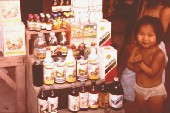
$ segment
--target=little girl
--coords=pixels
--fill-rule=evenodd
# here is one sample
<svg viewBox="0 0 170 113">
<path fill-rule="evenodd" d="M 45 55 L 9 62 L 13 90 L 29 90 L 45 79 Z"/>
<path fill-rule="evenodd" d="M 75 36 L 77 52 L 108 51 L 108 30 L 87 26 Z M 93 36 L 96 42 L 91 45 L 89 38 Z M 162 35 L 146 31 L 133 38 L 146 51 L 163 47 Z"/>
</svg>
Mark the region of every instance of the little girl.
<svg viewBox="0 0 170 113">
<path fill-rule="evenodd" d="M 136 25 L 135 31 L 135 35 L 137 43 L 137 45 L 133 47 L 130 57 L 129 57 L 127 65 L 128 69 L 132 70 L 132 71 L 136 72 L 136 80 L 135 89 L 136 93 L 135 95 L 135 99 L 139 106 L 142 113 L 162 113 L 163 105 L 165 100 L 167 96 L 167 92 L 166 91 L 163 83 L 162 82 L 162 74 L 166 64 L 165 61 L 165 56 L 163 52 L 158 46 L 159 42 L 160 43 L 163 36 L 163 28 L 161 23 L 159 19 L 155 17 L 147 16 L 145 16 L 140 19 Z"/>
</svg>

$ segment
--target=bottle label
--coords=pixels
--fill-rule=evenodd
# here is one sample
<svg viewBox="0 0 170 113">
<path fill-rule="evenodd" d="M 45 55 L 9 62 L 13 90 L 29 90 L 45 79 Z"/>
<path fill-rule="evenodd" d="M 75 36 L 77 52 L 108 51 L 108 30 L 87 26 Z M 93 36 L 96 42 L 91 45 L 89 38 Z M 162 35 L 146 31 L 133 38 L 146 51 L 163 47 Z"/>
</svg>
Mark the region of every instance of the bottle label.
<svg viewBox="0 0 170 113">
<path fill-rule="evenodd" d="M 29 31 L 30 29 L 31 31 L 35 29 L 34 28 L 35 22 L 31 22 L 27 21 L 27 25 Z"/>
<path fill-rule="evenodd" d="M 109 105 L 114 108 L 122 108 L 123 106 L 123 95 L 112 95 L 110 92 L 109 94 Z"/>
<path fill-rule="evenodd" d="M 94 80 L 98 79 L 99 77 L 99 61 L 97 60 L 88 60 L 88 73 L 89 79 Z"/>
<path fill-rule="evenodd" d="M 77 76 L 78 80 L 82 81 L 87 80 L 87 60 L 77 60 Z"/>
<path fill-rule="evenodd" d="M 88 108 L 88 92 L 84 92 L 86 93 L 79 93 L 80 99 L 80 108 Z"/>
<path fill-rule="evenodd" d="M 46 30 L 52 30 L 52 24 L 46 24 Z"/>
<path fill-rule="evenodd" d="M 97 34 L 97 27 L 94 25 L 85 25 L 84 28 L 84 37 L 87 38 L 96 38 Z"/>
<path fill-rule="evenodd" d="M 57 50 L 57 46 L 50 46 L 51 54 L 52 56 L 56 55 L 57 51 L 55 50 Z"/>
<path fill-rule="evenodd" d="M 79 109 L 79 96 L 76 96 L 68 95 L 68 106 L 69 110 L 74 111 L 78 111 Z"/>
<path fill-rule="evenodd" d="M 46 23 L 41 22 L 41 28 L 42 30 L 46 29 Z"/>
<path fill-rule="evenodd" d="M 46 56 L 46 48 L 42 48 L 40 49 L 36 48 L 35 55 L 38 57 L 36 58 L 44 59 Z"/>
<path fill-rule="evenodd" d="M 63 61 L 60 62 L 59 60 L 59 62 L 55 62 L 54 66 L 55 80 L 56 83 L 64 83 L 65 81 L 65 62 Z"/>
<path fill-rule="evenodd" d="M 108 107 L 109 101 L 109 97 L 108 93 L 99 93 L 99 106 L 103 108 L 104 108 Z"/>
<path fill-rule="evenodd" d="M 52 63 L 48 63 L 44 62 L 44 83 L 47 84 L 54 84 L 54 68 L 53 70 L 54 64 Z"/>
<path fill-rule="evenodd" d="M 58 110 L 58 97 L 52 98 L 48 97 L 48 111 L 49 113 L 54 112 L 56 113 Z"/>
<path fill-rule="evenodd" d="M 37 22 L 35 24 L 35 29 L 36 31 L 40 31 L 41 29 L 41 23 Z"/>
<path fill-rule="evenodd" d="M 47 113 L 47 101 L 46 100 L 38 99 L 38 103 L 39 113 Z"/>
<path fill-rule="evenodd" d="M 67 46 L 62 45 L 61 51 L 63 56 L 66 56 L 67 54 L 67 49 L 68 51 Z"/>
<path fill-rule="evenodd" d="M 89 107 L 92 108 L 98 108 L 99 107 L 98 102 L 99 94 L 97 93 L 98 94 L 93 94 L 89 93 Z"/>
<path fill-rule="evenodd" d="M 65 73 L 66 77 L 66 81 L 69 82 L 75 82 L 76 80 L 76 66 L 75 62 L 67 62 L 66 65 L 66 75 Z"/>
</svg>

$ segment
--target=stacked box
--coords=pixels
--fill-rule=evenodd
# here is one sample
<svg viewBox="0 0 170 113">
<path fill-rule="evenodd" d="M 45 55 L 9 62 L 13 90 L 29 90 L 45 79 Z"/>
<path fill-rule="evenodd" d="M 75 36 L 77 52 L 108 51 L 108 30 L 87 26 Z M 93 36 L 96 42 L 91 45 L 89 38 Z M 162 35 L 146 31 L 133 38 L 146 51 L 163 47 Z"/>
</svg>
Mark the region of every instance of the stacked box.
<svg viewBox="0 0 170 113">
<path fill-rule="evenodd" d="M 98 50 L 99 58 L 100 62 L 99 60 L 100 64 L 99 71 L 100 78 L 106 81 L 106 82 L 113 81 L 115 76 L 117 76 L 117 50 L 115 49 L 111 46 L 102 46 L 104 47 L 99 47 Z"/>
<path fill-rule="evenodd" d="M 2 51 L 3 44 L 2 46 L 3 43 L 3 39 L 2 34 L 1 30 L 2 32 L 2 25 L 0 25 L 0 51 Z"/>
<path fill-rule="evenodd" d="M 2 31 L 1 29 L 0 34 L 2 34 L 2 38 L 3 42 L 2 52 L 5 58 L 6 57 L 11 56 L 26 55 L 25 39 L 25 25 L 21 22 L 17 22 L 13 23 L 9 23 L 1 24 L 2 27 Z"/>
<path fill-rule="evenodd" d="M 106 46 L 111 45 L 111 22 L 107 21 L 109 20 L 104 19 L 98 22 L 97 23 L 97 45 L 100 46 Z"/>
</svg>

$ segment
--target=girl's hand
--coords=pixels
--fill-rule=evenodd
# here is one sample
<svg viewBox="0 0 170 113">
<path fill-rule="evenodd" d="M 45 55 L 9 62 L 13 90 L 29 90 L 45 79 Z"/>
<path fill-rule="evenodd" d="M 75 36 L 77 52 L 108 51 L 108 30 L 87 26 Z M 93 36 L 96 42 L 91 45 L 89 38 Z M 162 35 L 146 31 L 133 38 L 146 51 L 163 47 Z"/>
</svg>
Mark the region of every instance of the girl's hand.
<svg viewBox="0 0 170 113">
<path fill-rule="evenodd" d="M 137 53 L 135 57 L 134 56 L 133 61 L 135 64 L 138 63 L 142 62 L 142 55 L 139 53 Z"/>
</svg>

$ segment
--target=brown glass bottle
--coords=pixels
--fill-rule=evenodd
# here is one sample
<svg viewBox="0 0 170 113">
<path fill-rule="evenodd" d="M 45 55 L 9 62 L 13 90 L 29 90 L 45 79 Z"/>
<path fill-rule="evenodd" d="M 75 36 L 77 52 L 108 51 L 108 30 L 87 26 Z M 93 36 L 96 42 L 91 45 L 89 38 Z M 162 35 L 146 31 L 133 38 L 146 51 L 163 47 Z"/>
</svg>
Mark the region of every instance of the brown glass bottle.
<svg viewBox="0 0 170 113">
<path fill-rule="evenodd" d="M 81 81 L 81 89 L 79 93 L 80 101 L 80 111 L 87 111 L 89 106 L 88 99 L 88 94 L 89 94 L 85 86 L 85 81 Z"/>
<path fill-rule="evenodd" d="M 43 65 L 41 60 L 35 60 L 33 66 L 32 64 L 32 69 L 33 81 L 33 85 L 38 87 L 42 86 L 44 82 L 43 79 Z"/>
<path fill-rule="evenodd" d="M 74 83 L 72 83 L 72 87 L 71 90 L 68 95 L 68 108 L 71 112 L 75 113 L 79 111 L 79 93 L 77 89 L 75 87 Z"/>
<path fill-rule="evenodd" d="M 48 98 L 48 112 L 51 113 L 55 112 L 56 113 L 58 112 L 58 96 L 56 92 L 57 91 L 55 91 L 53 86 L 51 86 L 51 88 Z"/>
<path fill-rule="evenodd" d="M 114 77 L 114 80 L 110 87 L 113 89 L 109 90 L 109 105 L 111 109 L 116 110 L 121 110 L 123 106 L 123 89 L 118 77 Z"/>
<path fill-rule="evenodd" d="M 102 108 L 107 108 L 108 106 L 109 99 L 108 98 L 108 92 L 106 88 L 106 85 L 104 80 L 102 80 L 102 82 L 100 86 L 99 93 L 99 107 Z"/>
<path fill-rule="evenodd" d="M 45 91 L 45 88 L 43 87 L 41 87 L 41 89 L 38 95 L 38 109 L 39 113 L 47 113 L 47 103 L 48 105 L 47 100 L 47 95 Z"/>
<path fill-rule="evenodd" d="M 93 80 L 91 84 L 91 86 L 89 92 L 89 108 L 94 110 L 98 108 L 99 106 L 98 102 L 99 94 L 96 84 L 96 81 Z"/>
</svg>

